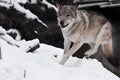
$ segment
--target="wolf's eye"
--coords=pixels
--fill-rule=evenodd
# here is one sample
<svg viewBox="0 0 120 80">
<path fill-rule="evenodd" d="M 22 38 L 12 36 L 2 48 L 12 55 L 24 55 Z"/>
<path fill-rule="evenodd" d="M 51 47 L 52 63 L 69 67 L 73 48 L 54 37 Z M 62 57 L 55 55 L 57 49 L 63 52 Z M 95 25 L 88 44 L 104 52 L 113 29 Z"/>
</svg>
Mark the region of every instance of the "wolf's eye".
<svg viewBox="0 0 120 80">
<path fill-rule="evenodd" d="M 60 13 L 59 16 L 62 16 Z"/>
<path fill-rule="evenodd" d="M 56 14 L 59 16 L 61 16 L 61 13 L 59 12 Z"/>
<path fill-rule="evenodd" d="M 65 16 L 69 17 L 71 15 L 68 14 Z"/>
</svg>

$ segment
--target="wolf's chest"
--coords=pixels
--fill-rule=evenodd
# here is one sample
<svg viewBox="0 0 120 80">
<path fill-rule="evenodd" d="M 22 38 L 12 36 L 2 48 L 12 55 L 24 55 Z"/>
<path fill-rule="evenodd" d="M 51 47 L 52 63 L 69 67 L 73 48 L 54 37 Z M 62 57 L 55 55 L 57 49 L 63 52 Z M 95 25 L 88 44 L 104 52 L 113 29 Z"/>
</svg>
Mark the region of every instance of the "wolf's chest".
<svg viewBox="0 0 120 80">
<path fill-rule="evenodd" d="M 69 40 L 73 42 L 77 42 L 76 41 L 78 38 L 80 34 L 76 33 L 72 33 L 74 34 L 67 32 L 69 33 L 64 33 L 63 31 L 63 35 L 64 39 Z"/>
<path fill-rule="evenodd" d="M 69 40 L 73 42 L 75 42 L 79 40 L 85 43 L 94 42 L 95 40 L 95 38 L 91 35 L 90 34 L 84 35 L 80 35 L 80 33 L 76 33 L 70 34 L 69 32 L 65 33 L 63 31 L 63 35 L 64 39 Z"/>
</svg>

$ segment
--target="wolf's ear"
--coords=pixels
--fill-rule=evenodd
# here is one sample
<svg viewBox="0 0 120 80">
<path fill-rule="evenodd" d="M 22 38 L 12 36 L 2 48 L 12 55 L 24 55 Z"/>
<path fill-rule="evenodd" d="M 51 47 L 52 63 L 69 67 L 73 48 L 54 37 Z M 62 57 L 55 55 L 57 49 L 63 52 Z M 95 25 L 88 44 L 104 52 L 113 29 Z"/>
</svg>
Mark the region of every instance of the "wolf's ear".
<svg viewBox="0 0 120 80">
<path fill-rule="evenodd" d="M 57 3 L 56 6 L 59 10 L 62 6 L 61 4 Z"/>
<path fill-rule="evenodd" d="M 78 9 L 78 5 L 72 5 L 72 10 L 74 10 L 74 11 Z"/>
</svg>

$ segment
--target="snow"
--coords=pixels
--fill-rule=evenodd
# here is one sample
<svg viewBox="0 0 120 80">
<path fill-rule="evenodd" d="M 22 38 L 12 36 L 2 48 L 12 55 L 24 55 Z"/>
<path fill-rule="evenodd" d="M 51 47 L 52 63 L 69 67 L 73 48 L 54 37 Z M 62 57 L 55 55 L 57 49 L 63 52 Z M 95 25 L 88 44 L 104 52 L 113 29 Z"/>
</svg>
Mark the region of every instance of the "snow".
<svg viewBox="0 0 120 80">
<path fill-rule="evenodd" d="M 16 41 L 20 41 L 21 40 L 21 36 L 18 30 L 16 29 L 11 29 L 7 30 L 8 35 L 9 33 L 13 33 L 14 34 L 15 32 L 16 35 L 15 41 L 16 39 Z"/>
<path fill-rule="evenodd" d="M 0 27 L 0 35 L 5 35 L 6 34 L 6 30 L 1 26 Z"/>
<path fill-rule="evenodd" d="M 0 6 L 5 7 L 8 9 L 9 8 L 13 5 L 9 4 L 8 4 L 0 2 Z"/>
<path fill-rule="evenodd" d="M 29 0 L 0 0 L 0 5 L 8 8 L 11 6 L 12 3 L 14 6 L 14 3 L 23 3 L 21 4 L 29 3 Z M 47 0 L 45 0 L 40 1 L 44 4 L 45 4 L 49 7 L 47 8 L 52 8 L 57 12 L 58 11 L 57 7 L 56 7 L 52 4 L 46 1 Z M 31 4 L 36 4 L 37 2 L 37 0 L 31 0 Z M 4 3 L 3 4 L 3 2 L 4 2 Z M 7 3 L 9 4 L 6 4 Z"/>
<path fill-rule="evenodd" d="M 31 19 L 37 19 L 37 21 L 44 25 L 46 27 L 48 26 L 43 22 L 34 14 L 28 9 L 26 9 L 18 3 L 23 3 L 24 4 L 28 2 L 28 0 L 1 0 L 0 2 L 0 6 L 4 7 L 9 8 L 12 6 L 17 10 L 22 13 L 25 13 L 26 15 L 25 14 L 26 18 Z M 49 7 L 47 8 L 52 8 L 57 12 L 58 11 L 57 7 L 56 7 L 50 3 L 45 0 L 40 1 L 44 4 L 45 4 Z M 33 4 L 37 3 L 37 0 L 31 0 L 31 4 Z"/>
<path fill-rule="evenodd" d="M 37 45 L 39 44 L 39 40 L 38 39 L 30 40 L 32 41 L 27 41 L 23 40 L 19 41 L 14 40 L 10 35 L 8 35 L 6 30 L 0 26 L 0 38 L 2 39 L 11 45 L 18 47 L 22 49 L 27 52 L 33 48 Z M 12 31 L 14 30 L 10 30 L 8 31 Z M 15 31 L 16 33 L 16 30 Z"/>
<path fill-rule="evenodd" d="M 79 59 L 74 57 L 70 57 L 70 58 L 65 65 L 60 65 L 59 62 L 61 57 L 63 53 L 63 49 L 58 48 L 48 45 L 40 43 L 40 48 L 35 51 L 32 53 L 27 53 L 22 49 L 15 46 L 10 45 L 4 41 L 5 40 L 0 39 L 0 43 L 2 54 L 2 60 L 0 60 L 0 80 L 120 80 L 119 78 L 112 73 L 105 69 L 100 62 L 99 62 L 95 59 L 85 59 L 87 58 Z M 18 44 L 26 43 L 26 41 L 20 41 L 22 42 Z M 55 57 L 53 56 L 57 55 L 57 57 Z M 27 43 L 26 45 L 28 45 Z"/>
<path fill-rule="evenodd" d="M 1 26 L 0 27 L 0 38 L 4 40 L 8 43 L 12 45 L 18 45 L 17 41 L 15 41 L 12 37 L 8 35 L 5 29 Z"/>
<path fill-rule="evenodd" d="M 49 8 L 53 8 L 57 13 L 58 11 L 57 7 L 56 7 L 45 0 L 42 0 L 42 3 L 47 5 L 48 7 Z"/>
<path fill-rule="evenodd" d="M 36 4 L 37 2 L 37 0 L 31 0 L 32 5 L 33 4 Z"/>
<path fill-rule="evenodd" d="M 38 34 L 37 30 L 36 32 L 35 30 L 34 33 Z"/>
<path fill-rule="evenodd" d="M 0 0 L 2 2 L 11 3 L 15 3 L 13 2 L 18 3 L 23 3 L 24 4 L 28 2 L 28 0 Z"/>
<path fill-rule="evenodd" d="M 37 39 L 33 39 L 35 40 L 27 41 L 23 40 L 18 42 L 19 45 L 21 49 L 22 49 L 27 52 L 28 51 L 33 47 L 37 45 L 38 43 L 39 45 L 39 40 Z"/>
<path fill-rule="evenodd" d="M 20 6 L 20 4 L 18 3 L 14 3 L 14 8 L 22 13 L 26 13 L 26 17 L 28 18 L 35 19 L 39 20 L 37 21 L 43 24 L 43 25 L 47 27 L 48 26 L 44 23 L 35 15 L 29 10 L 24 8 L 25 7 Z"/>
<path fill-rule="evenodd" d="M 25 14 L 26 18 L 31 19 L 37 19 L 38 23 L 39 22 L 46 27 L 48 26 L 43 22 L 34 14 L 28 9 L 26 9 L 18 3 L 26 3 L 28 1 L 24 0 L 19 0 L 21 1 L 17 0 L 11 0 L 5 1 L 7 0 L 3 0 L 1 1 L 0 2 L 0 6 L 8 8 L 8 9 L 12 6 L 17 10 L 22 13 L 25 13 L 26 15 Z"/>
</svg>

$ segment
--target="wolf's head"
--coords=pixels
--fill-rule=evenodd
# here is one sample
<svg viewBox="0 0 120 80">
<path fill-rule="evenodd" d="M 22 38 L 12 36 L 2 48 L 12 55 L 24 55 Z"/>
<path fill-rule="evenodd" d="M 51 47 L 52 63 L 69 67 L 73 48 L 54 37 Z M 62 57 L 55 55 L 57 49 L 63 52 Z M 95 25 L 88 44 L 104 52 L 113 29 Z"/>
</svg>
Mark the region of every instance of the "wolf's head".
<svg viewBox="0 0 120 80">
<path fill-rule="evenodd" d="M 69 5 L 57 5 L 58 9 L 58 15 L 57 13 L 58 17 L 58 25 L 62 28 L 64 28 L 72 24 L 75 20 L 77 16 L 76 13 L 77 13 L 76 9 L 77 11 L 77 6 Z"/>
</svg>

